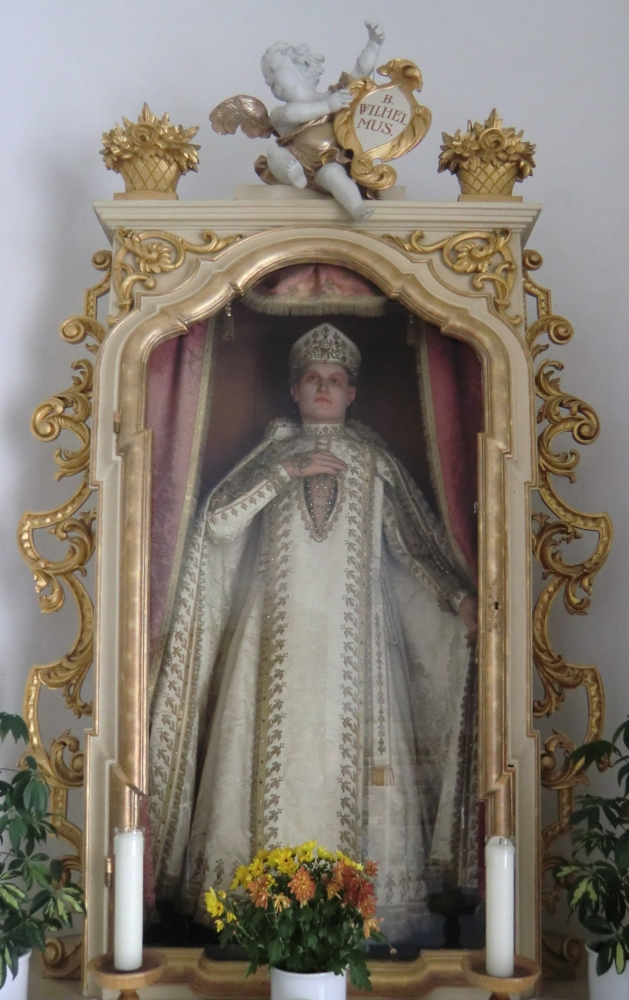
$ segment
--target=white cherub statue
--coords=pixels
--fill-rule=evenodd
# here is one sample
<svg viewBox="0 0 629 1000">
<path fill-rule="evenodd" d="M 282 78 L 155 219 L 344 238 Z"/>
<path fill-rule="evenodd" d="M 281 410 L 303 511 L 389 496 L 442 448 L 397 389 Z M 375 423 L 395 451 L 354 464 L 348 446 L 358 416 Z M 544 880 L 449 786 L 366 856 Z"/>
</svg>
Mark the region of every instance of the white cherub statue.
<svg viewBox="0 0 629 1000">
<path fill-rule="evenodd" d="M 385 35 L 380 26 L 365 21 L 369 36 L 368 42 L 358 57 L 352 75 L 343 73 L 338 84 L 323 92 L 316 88 L 323 72 L 324 56 L 313 53 L 307 45 L 292 46 L 281 41 L 273 45 L 262 56 L 262 72 L 275 98 L 285 103 L 268 111 L 258 99 L 242 94 L 222 102 L 211 112 L 210 117 L 214 131 L 234 134 L 239 125 L 248 136 L 276 136 L 276 142 L 255 163 L 256 172 L 267 184 L 280 183 L 300 188 L 309 187 L 331 194 L 356 221 L 364 220 L 373 213 L 373 208 L 363 201 L 359 187 L 351 177 L 348 168 L 350 159 L 335 137 L 332 123 L 335 113 L 351 104 L 352 96 L 345 87 L 356 77 L 367 77 L 374 71 Z"/>
</svg>

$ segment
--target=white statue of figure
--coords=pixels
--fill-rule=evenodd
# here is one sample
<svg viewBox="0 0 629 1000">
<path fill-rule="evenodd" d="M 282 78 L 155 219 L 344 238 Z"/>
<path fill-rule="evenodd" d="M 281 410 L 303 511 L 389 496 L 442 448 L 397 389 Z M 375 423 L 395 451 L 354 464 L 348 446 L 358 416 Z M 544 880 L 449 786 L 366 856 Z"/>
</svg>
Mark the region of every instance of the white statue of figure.
<svg viewBox="0 0 629 1000">
<path fill-rule="evenodd" d="M 351 104 L 352 96 L 345 87 L 353 77 L 367 77 L 374 72 L 385 33 L 380 26 L 365 21 L 370 39 L 359 55 L 352 76 L 343 73 L 338 85 L 322 92 L 316 88 L 323 73 L 324 56 L 312 52 L 307 45 L 292 46 L 281 41 L 273 45 L 262 56 L 262 73 L 275 98 L 284 103 L 267 113 L 265 106 L 255 98 L 243 95 L 222 101 L 209 116 L 215 131 L 234 134 L 239 124 L 248 136 L 277 135 L 277 140 L 256 163 L 256 172 L 267 183 L 279 183 L 301 188 L 308 186 L 331 194 L 356 221 L 364 220 L 373 214 L 373 208 L 363 200 L 360 189 L 348 172 L 349 158 L 335 137 L 332 123 L 335 113 Z"/>
<path fill-rule="evenodd" d="M 203 501 L 184 558 L 170 632 L 157 681 L 151 716 L 149 804 L 157 894 L 204 920 L 203 895 L 213 885 L 228 886 L 234 869 L 261 849 L 315 839 L 329 848 L 379 861 L 378 908 L 391 941 L 414 939 L 427 920 L 426 883 L 433 873 L 456 866 L 455 832 L 461 816 L 462 734 L 471 641 L 476 631 L 476 600 L 458 577 L 445 532 L 406 470 L 372 431 L 345 416 L 355 397 L 360 354 L 354 342 L 327 322 L 300 337 L 290 353 L 290 389 L 302 422 L 275 420 L 261 444 L 235 467 Z"/>
</svg>

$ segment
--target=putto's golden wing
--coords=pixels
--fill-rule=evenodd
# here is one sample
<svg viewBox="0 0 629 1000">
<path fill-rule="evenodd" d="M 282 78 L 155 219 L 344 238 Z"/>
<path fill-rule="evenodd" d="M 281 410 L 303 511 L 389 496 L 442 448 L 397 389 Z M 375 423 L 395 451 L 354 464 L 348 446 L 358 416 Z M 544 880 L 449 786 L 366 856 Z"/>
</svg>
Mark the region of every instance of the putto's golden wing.
<svg viewBox="0 0 629 1000">
<path fill-rule="evenodd" d="M 238 95 L 223 101 L 212 110 L 209 116 L 214 131 L 220 134 L 235 134 L 239 126 L 245 135 L 254 138 L 258 137 L 265 138 L 278 134 L 271 124 L 266 107 L 259 99 L 248 95 Z"/>
</svg>

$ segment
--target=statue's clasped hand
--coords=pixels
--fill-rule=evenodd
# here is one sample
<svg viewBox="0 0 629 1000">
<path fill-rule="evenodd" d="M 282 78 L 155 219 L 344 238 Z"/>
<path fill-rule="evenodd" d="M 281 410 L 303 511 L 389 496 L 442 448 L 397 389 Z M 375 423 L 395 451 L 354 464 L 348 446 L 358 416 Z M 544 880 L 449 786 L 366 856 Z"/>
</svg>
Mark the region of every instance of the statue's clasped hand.
<svg viewBox="0 0 629 1000">
<path fill-rule="evenodd" d="M 329 451 L 322 451 L 312 450 L 285 460 L 282 464 L 285 470 L 291 478 L 308 477 L 318 474 L 326 474 L 336 476 L 340 473 L 347 471 L 347 464 Z"/>
</svg>

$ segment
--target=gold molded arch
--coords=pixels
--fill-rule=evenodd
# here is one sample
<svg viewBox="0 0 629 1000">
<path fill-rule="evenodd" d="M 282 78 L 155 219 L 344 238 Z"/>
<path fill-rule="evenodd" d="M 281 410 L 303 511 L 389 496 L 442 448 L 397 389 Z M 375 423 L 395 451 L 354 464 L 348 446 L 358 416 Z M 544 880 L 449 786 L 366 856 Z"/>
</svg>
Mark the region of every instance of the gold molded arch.
<svg viewBox="0 0 629 1000">
<path fill-rule="evenodd" d="M 142 726 L 119 726 L 116 791 L 112 823 L 126 826 L 134 819 L 134 797 L 129 791 L 147 791 L 145 721 L 146 717 L 147 639 L 144 628 L 148 607 L 147 545 L 150 512 L 147 468 L 150 461 L 150 434 L 144 424 L 146 368 L 151 351 L 166 339 L 185 334 L 189 327 L 217 313 L 264 276 L 284 265 L 306 262 L 326 262 L 352 268 L 381 288 L 386 295 L 441 329 L 443 333 L 470 344 L 481 357 L 485 390 L 486 429 L 480 447 L 483 549 L 479 580 L 482 680 L 481 787 L 488 802 L 488 827 L 509 836 L 514 826 L 512 771 L 508 764 L 505 677 L 507 604 L 496 596 L 504 594 L 507 569 L 504 541 L 506 526 L 504 462 L 513 455 L 511 378 L 514 345 L 517 362 L 532 381 L 531 362 L 524 345 L 511 326 L 482 306 L 487 318 L 476 316 L 468 304 L 456 304 L 461 294 L 448 288 L 435 275 L 430 262 L 410 260 L 403 251 L 369 235 L 341 230 L 309 229 L 306 233 L 284 230 L 268 232 L 232 243 L 216 259 L 197 262 L 193 273 L 179 288 L 184 297 L 155 308 L 154 297 L 138 296 L 138 309 L 114 328 L 102 350 L 101 367 L 108 366 L 110 353 L 116 352 L 121 374 L 116 403 L 120 424 L 116 449 L 124 464 L 121 501 L 125 516 L 121 550 L 123 554 L 120 599 L 120 719 L 142 719 Z M 421 277 L 432 275 L 433 291 Z M 505 340 L 513 344 L 509 355 Z M 105 417 L 100 423 L 109 431 Z"/>
</svg>

